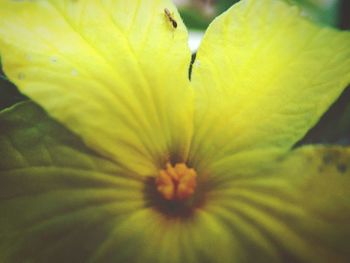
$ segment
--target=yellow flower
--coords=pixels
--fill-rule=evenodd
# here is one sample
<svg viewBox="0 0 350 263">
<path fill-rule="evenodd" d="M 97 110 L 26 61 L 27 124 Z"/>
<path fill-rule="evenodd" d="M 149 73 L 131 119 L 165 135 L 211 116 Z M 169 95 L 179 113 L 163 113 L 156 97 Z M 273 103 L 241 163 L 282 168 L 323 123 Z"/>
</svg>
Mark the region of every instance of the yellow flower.
<svg viewBox="0 0 350 263">
<path fill-rule="evenodd" d="M 276 0 L 243 0 L 214 21 L 207 31 L 194 63 L 190 82 L 188 76 L 190 53 L 187 44 L 187 32 L 174 6 L 167 0 L 131 1 L 111 0 L 0 0 L 0 51 L 4 71 L 23 93 L 41 106 L 50 116 L 32 102 L 21 103 L 0 113 L 0 262 L 151 262 L 184 263 L 227 262 L 346 262 L 350 257 L 349 241 L 350 235 L 350 149 L 341 147 L 309 146 L 293 149 L 294 145 L 317 121 L 350 81 L 350 33 L 320 27 L 300 17 L 298 10 Z"/>
</svg>

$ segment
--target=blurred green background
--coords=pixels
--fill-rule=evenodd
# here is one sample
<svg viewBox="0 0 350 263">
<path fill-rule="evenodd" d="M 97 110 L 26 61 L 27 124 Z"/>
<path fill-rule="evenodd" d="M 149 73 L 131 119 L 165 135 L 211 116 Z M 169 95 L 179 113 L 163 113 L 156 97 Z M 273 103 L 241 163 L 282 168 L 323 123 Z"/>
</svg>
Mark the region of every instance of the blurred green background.
<svg viewBox="0 0 350 263">
<path fill-rule="evenodd" d="M 349 28 L 349 0 L 283 0 L 285 1 L 300 6 L 304 14 L 306 15 L 316 22 L 342 28 Z M 190 28 L 200 30 L 204 30 L 213 19 L 218 15 L 223 12 L 239 0 L 173 0 L 178 7 L 185 23 Z"/>
<path fill-rule="evenodd" d="M 335 144 L 350 145 L 350 87 L 348 87 L 315 127 L 297 144 L 322 143 L 330 143 Z M 190 32 L 190 38 L 196 40 L 195 47 L 199 42 L 201 37 L 205 29 L 214 18 L 221 13 L 234 4 L 238 0 L 173 0 L 178 7 L 182 17 Z M 350 0 L 284 0 L 299 5 L 305 15 L 306 15 L 316 22 L 326 25 L 343 29 L 350 29 Z M 0 110 L 10 106 L 17 102 L 27 99 L 25 96 L 21 95 L 13 84 L 9 81 L 0 69 Z"/>
</svg>

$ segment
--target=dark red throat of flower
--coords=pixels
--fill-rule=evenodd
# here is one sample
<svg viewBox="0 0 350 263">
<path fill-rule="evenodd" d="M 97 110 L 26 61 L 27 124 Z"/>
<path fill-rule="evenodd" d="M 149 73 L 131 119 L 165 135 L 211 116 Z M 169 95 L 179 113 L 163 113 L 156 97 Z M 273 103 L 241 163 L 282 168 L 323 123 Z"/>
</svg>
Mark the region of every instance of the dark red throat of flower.
<svg viewBox="0 0 350 263">
<path fill-rule="evenodd" d="M 160 170 L 158 177 L 156 179 L 156 183 L 157 189 L 164 199 L 169 200 L 184 200 L 189 198 L 194 192 L 197 184 L 196 179 L 197 174 L 194 169 L 188 168 L 186 164 L 182 163 L 179 163 L 174 166 L 167 162 L 165 169 Z"/>
</svg>

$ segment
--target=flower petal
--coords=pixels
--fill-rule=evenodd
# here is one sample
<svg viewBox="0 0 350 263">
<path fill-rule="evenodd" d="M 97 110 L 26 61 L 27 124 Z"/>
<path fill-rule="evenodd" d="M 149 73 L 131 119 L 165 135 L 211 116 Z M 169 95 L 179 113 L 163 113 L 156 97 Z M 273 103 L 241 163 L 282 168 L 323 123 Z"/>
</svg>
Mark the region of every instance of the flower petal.
<svg viewBox="0 0 350 263">
<path fill-rule="evenodd" d="M 350 180 L 350 148 L 335 147 L 320 147 L 308 146 L 293 151 L 289 154 L 265 153 L 270 156 L 270 161 L 257 158 L 255 165 L 248 157 L 245 166 L 250 165 L 250 170 L 243 171 L 238 165 L 244 166 L 243 158 L 232 159 L 210 171 L 212 188 L 206 197 L 210 201 L 205 209 L 210 214 L 219 222 L 231 230 L 231 234 L 238 239 L 246 257 L 246 262 L 254 262 L 256 258 L 262 258 L 264 262 L 347 262 L 350 255 L 348 240 L 350 236 L 350 194 L 349 190 Z"/>
<path fill-rule="evenodd" d="M 44 113 L 42 109 L 29 102 L 24 102 L 0 113 L 0 256 L 0 262 L 22 262 L 24 258 L 29 262 L 87 262 L 101 242 L 107 238 L 112 227 L 111 223 L 117 219 L 121 220 L 144 207 L 143 194 L 144 182 L 139 178 L 130 176 L 119 167 L 109 161 L 105 160 L 85 147 L 79 138 L 71 134 L 67 129 L 53 121 Z"/>
<path fill-rule="evenodd" d="M 192 131 L 192 96 L 187 75 L 190 58 L 190 53 L 187 43 L 187 32 L 177 12 L 171 2 L 166 0 L 138 1 L 119 1 L 115 0 L 93 1 L 49 0 L 25 1 L 3 0 L 0 4 L 0 51 L 5 72 L 21 91 L 43 106 L 50 114 L 82 137 L 88 145 L 110 159 L 120 162 L 132 171 L 142 174 L 154 173 L 157 164 L 172 155 L 178 158 L 186 158 Z M 174 13 L 172 17 L 179 23 L 175 29 L 170 19 L 165 14 L 165 8 Z"/>
<path fill-rule="evenodd" d="M 0 262 L 13 263 L 21 262 L 24 258 L 29 262 L 43 263 L 82 262 L 148 262 L 157 263 L 208 262 L 229 263 L 233 257 L 240 257 L 238 242 L 213 216 L 202 209 L 198 209 L 193 217 L 187 218 L 168 217 L 150 205 L 144 195 L 145 179 L 128 174 L 112 162 L 108 161 L 86 148 L 79 138 L 47 116 L 42 109 L 30 102 L 24 102 L 0 113 Z M 218 253 L 227 257 L 217 257 Z"/>
<path fill-rule="evenodd" d="M 207 164 L 209 159 L 215 162 L 225 156 L 247 150 L 270 147 L 276 147 L 287 150 L 299 140 L 318 120 L 323 113 L 340 94 L 350 80 L 350 33 L 319 27 L 300 17 L 299 11 L 278 0 L 243 0 L 214 21 L 210 26 L 199 49 L 193 68 L 192 83 L 196 93 L 195 133 L 191 155 L 193 162 L 203 162 Z"/>
<path fill-rule="evenodd" d="M 146 209 L 136 212 L 122 224 L 117 224 L 107 240 L 99 247 L 91 262 L 117 262 L 115 252 L 118 247 L 118 260 L 136 262 L 254 262 L 259 258 L 259 262 L 345 262 L 350 257 L 348 247 L 350 208 L 348 186 L 350 182 L 350 148 L 332 147 L 305 147 L 289 154 L 285 154 L 277 151 L 265 152 L 269 157 L 256 159 L 254 166 L 252 161 L 247 159 L 250 170 L 237 169 L 237 163 L 241 164 L 244 158 L 229 161 L 212 171 L 215 175 L 209 186 L 205 204 L 196 210 L 190 218 L 167 218 L 152 209 Z M 130 250 L 137 250 L 136 254 L 130 252 Z"/>
<path fill-rule="evenodd" d="M 86 148 L 79 139 L 62 126 L 53 121 L 38 107 L 27 101 L 0 113 L 0 207 L 0 261 L 10 263 L 25 260 L 33 262 L 150 262 L 154 263 L 167 262 L 171 263 L 190 262 L 254 262 L 258 257 L 263 262 L 345 262 L 349 255 L 348 245 L 350 212 L 349 192 L 350 174 L 350 148 L 332 147 L 305 147 L 286 154 L 281 154 L 277 151 L 256 151 L 255 155 L 235 157 L 224 161 L 207 175 L 213 180 L 206 194 L 206 202 L 188 218 L 167 217 L 148 203 L 144 197 L 144 180 L 127 174 L 112 162 L 108 161 Z"/>
</svg>

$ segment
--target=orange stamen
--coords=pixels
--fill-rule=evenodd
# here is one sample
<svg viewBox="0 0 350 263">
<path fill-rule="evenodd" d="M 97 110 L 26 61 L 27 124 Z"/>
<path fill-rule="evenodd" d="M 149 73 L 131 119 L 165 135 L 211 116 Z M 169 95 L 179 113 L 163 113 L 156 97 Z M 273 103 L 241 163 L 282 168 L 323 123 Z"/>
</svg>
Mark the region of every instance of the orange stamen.
<svg viewBox="0 0 350 263">
<path fill-rule="evenodd" d="M 156 182 L 157 189 L 163 197 L 167 200 L 184 200 L 190 197 L 194 192 L 197 184 L 196 179 L 197 174 L 194 169 L 188 168 L 186 164 L 182 163 L 178 163 L 173 167 L 170 163 L 166 163 L 166 168 L 160 171 L 158 176 Z"/>
</svg>

